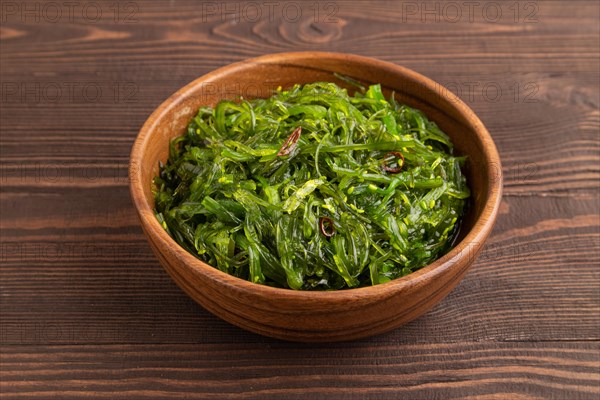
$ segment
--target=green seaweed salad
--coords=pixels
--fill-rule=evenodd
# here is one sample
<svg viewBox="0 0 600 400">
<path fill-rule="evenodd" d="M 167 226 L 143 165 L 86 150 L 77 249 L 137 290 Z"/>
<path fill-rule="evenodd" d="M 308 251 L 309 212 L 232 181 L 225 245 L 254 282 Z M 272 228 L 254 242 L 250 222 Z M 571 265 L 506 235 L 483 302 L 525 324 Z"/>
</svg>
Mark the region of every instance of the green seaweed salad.
<svg viewBox="0 0 600 400">
<path fill-rule="evenodd" d="M 385 98 L 379 85 L 362 88 L 353 95 L 333 83 L 319 82 L 276 91 L 271 98 L 220 102 L 214 107 L 201 107 L 184 134 L 171 142 L 169 158 L 154 181 L 156 216 L 166 231 L 183 247 L 200 259 L 224 272 L 256 283 L 285 288 L 311 290 L 330 290 L 375 285 L 406 275 L 432 262 L 448 251 L 456 234 L 469 192 L 460 166 L 465 159 L 454 156 L 450 138 L 420 111 Z"/>
</svg>

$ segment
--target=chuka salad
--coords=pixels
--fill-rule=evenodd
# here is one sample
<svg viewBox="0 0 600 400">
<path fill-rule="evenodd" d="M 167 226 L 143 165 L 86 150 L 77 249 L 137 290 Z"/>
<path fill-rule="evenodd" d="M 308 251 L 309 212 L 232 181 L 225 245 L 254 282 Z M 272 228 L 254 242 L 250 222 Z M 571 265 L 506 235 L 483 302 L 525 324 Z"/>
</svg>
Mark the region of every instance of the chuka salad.
<svg viewBox="0 0 600 400">
<path fill-rule="evenodd" d="M 224 272 L 255 283 L 292 289 L 329 290 L 375 285 L 406 275 L 432 262 L 448 251 L 456 234 L 469 192 L 460 167 L 464 159 L 453 155 L 453 145 L 446 135 L 420 111 L 385 98 L 379 84 L 364 88 L 352 95 L 333 83 L 319 82 L 295 86 L 288 90 L 279 89 L 268 99 L 221 101 L 213 108 L 203 106 L 189 124 L 186 134 L 171 141 L 169 158 L 154 181 L 156 216 L 166 231 L 183 247 L 198 258 Z"/>
</svg>

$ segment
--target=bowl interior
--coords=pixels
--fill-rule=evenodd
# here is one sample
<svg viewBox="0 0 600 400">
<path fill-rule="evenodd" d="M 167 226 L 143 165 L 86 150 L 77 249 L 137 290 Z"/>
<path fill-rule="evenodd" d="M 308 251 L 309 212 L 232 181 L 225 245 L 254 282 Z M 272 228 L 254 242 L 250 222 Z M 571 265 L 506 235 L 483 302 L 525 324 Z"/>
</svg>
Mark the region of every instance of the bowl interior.
<svg viewBox="0 0 600 400">
<path fill-rule="evenodd" d="M 136 204 L 142 220 L 153 218 L 152 213 L 140 211 L 141 206 L 147 211 L 153 209 L 152 179 L 159 173 L 159 161 L 166 162 L 170 139 L 183 134 L 190 120 L 201 106 L 214 105 L 222 99 L 269 97 L 278 86 L 287 88 L 297 83 L 301 84 L 319 81 L 331 81 L 352 91 L 356 88 L 335 76 L 334 72 L 349 77 L 366 85 L 379 82 L 388 98 L 393 92 L 397 101 L 421 110 L 452 138 L 457 155 L 467 155 L 468 159 L 463 169 L 472 193 L 470 203 L 462 222 L 457 243 L 467 235 L 479 221 L 485 234 L 477 236 L 476 240 L 483 240 L 492 228 L 487 222 L 484 230 L 481 220 L 495 215 L 499 202 L 501 179 L 501 171 L 496 150 L 484 126 L 468 107 L 442 86 L 412 71 L 393 64 L 358 56 L 330 53 L 290 53 L 265 56 L 230 65 L 197 79 L 174 94 L 153 113 L 144 125 L 132 152 L 130 176 L 135 201 L 135 191 L 142 193 L 141 204 Z M 143 221 L 143 223 L 159 226 L 158 221 Z"/>
</svg>

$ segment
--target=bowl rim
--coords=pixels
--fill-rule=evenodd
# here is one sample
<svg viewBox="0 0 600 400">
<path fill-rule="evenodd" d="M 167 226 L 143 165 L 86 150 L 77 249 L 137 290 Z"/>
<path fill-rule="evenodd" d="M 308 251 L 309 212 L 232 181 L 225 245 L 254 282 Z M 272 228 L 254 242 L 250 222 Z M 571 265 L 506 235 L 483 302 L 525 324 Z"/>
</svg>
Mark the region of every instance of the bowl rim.
<svg viewBox="0 0 600 400">
<path fill-rule="evenodd" d="M 255 283 L 230 275 L 198 259 L 182 247 L 165 231 L 156 218 L 153 211 L 153 206 L 145 200 L 143 184 L 152 184 L 141 180 L 144 151 L 151 139 L 152 133 L 159 121 L 171 111 L 176 109 L 189 93 L 216 78 L 247 68 L 248 64 L 278 64 L 308 59 L 327 59 L 340 62 L 350 61 L 392 71 L 415 81 L 447 102 L 448 89 L 431 79 L 403 66 L 369 57 L 346 53 L 304 51 L 267 54 L 226 65 L 201 76 L 178 90 L 158 106 L 146 120 L 138 133 L 131 150 L 129 166 L 129 183 L 131 197 L 148 240 L 160 242 L 161 247 L 167 248 L 181 261 L 182 265 L 218 282 L 222 285 L 245 292 L 283 300 L 301 300 L 337 302 L 343 303 L 368 298 L 372 296 L 393 295 L 406 288 L 432 279 L 459 264 L 459 260 L 464 257 L 474 257 L 493 229 L 501 201 L 503 181 L 501 164 L 498 152 L 490 134 L 476 114 L 458 97 L 453 98 L 451 104 L 462 117 L 469 122 L 479 140 L 486 145 L 482 147 L 485 161 L 496 168 L 489 168 L 486 177 L 490 183 L 487 195 L 488 199 L 470 231 L 447 253 L 433 262 L 410 274 L 378 285 L 330 291 L 307 291 L 273 287 Z"/>
</svg>

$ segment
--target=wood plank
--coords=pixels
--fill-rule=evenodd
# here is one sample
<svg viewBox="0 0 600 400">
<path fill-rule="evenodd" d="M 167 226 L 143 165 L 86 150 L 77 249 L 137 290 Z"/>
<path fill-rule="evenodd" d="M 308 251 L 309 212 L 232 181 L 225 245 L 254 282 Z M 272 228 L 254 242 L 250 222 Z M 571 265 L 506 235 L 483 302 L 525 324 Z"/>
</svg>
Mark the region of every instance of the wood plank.
<svg viewBox="0 0 600 400">
<path fill-rule="evenodd" d="M 96 190 L 84 197 L 91 200 L 66 202 L 61 196 L 34 196 L 24 214 L 12 212 L 13 217 L 6 218 L 4 232 L 14 240 L 2 242 L 2 263 L 3 323 L 2 342 L 15 344 L 38 343 L 142 343 L 155 342 L 166 343 L 227 341 L 230 335 L 254 342 L 264 339 L 226 324 L 193 303 L 171 281 L 158 264 L 140 232 L 126 192 L 117 197 L 104 190 Z M 383 342 L 419 343 L 424 341 L 447 342 L 485 340 L 600 340 L 600 285 L 599 253 L 600 229 L 597 197 L 546 197 L 512 196 L 504 199 L 497 225 L 482 254 L 464 280 L 444 301 L 423 317 L 400 329 L 379 338 Z M 102 208 L 92 206 L 97 203 L 112 205 Z M 46 211 L 48 206 L 56 210 L 50 216 Z M 171 329 L 175 320 L 179 329 Z"/>
<path fill-rule="evenodd" d="M 422 22 L 421 10 L 441 7 L 439 2 L 419 3 L 416 14 L 395 2 L 374 2 L 367 16 L 360 1 L 340 3 L 336 12 L 338 23 L 315 21 L 307 5 L 304 9 L 305 18 L 295 24 L 279 12 L 272 22 L 255 24 L 246 20 L 231 24 L 230 17 L 184 1 L 175 10 L 163 2 L 139 4 L 133 23 L 106 18 L 92 24 L 79 14 L 56 29 L 57 24 L 11 14 L 6 17 L 11 30 L 23 34 L 5 34 L 2 40 L 4 51 L 0 58 L 3 74 L 2 107 L 11 117 L 4 120 L 0 130 L 16 135 L 2 135 L 3 150 L 1 155 L 4 184 L 9 185 L 12 172 L 33 160 L 44 168 L 61 168 L 66 159 L 77 164 L 64 167 L 86 169 L 86 164 L 116 162 L 120 170 L 126 162 L 131 143 L 148 113 L 176 89 L 200 75 L 225 64 L 267 52 L 284 51 L 290 48 L 331 50 L 334 42 L 337 50 L 351 51 L 380 58 L 414 68 L 446 86 L 474 109 L 488 126 L 500 150 L 507 179 L 506 192 L 522 195 L 597 190 L 600 168 L 594 161 L 600 153 L 598 130 L 600 126 L 600 85 L 596 55 L 599 45 L 598 9 L 593 1 L 579 1 L 567 6 L 559 2 L 499 3 L 505 17 L 493 24 L 479 11 L 473 20 L 444 24 L 444 34 L 440 34 L 436 24 Z M 97 2 L 107 17 L 113 15 L 112 3 Z M 566 11 L 579 23 L 573 24 L 562 18 Z M 525 11 L 535 12 L 534 21 L 525 20 Z M 56 115 L 68 115 L 69 128 Z M 25 69 L 19 66 L 32 58 L 37 59 Z M 38 146 L 22 146 L 24 137 Z M 118 63 L 107 62 L 107 54 L 119 59 Z M 448 11 L 437 13 L 447 23 Z M 339 36 L 328 37 L 334 29 L 339 29 Z M 390 46 L 404 49 L 400 52 L 389 51 Z M 315 34 L 325 35 L 327 40 L 319 41 Z M 521 14 L 515 19 L 515 3 Z M 249 2 L 236 3 L 241 9 Z M 111 177 L 114 171 L 102 171 Z M 177 15 L 172 21 L 165 17 Z"/>
<path fill-rule="evenodd" d="M 600 346 L 597 342 L 490 343 L 435 344 L 394 346 L 364 343 L 301 346 L 273 341 L 268 347 L 244 343 L 221 345 L 208 344 L 135 346 L 127 345 L 101 346 L 9 346 L 2 350 L 1 357 L 4 367 L 0 372 L 0 386 L 4 399 L 60 397 L 66 399 L 86 397 L 95 399 L 162 398 L 166 396 L 189 399 L 212 398 L 247 399 L 300 399 L 329 396 L 347 399 L 385 399 L 390 398 L 433 399 L 498 398 L 529 399 L 555 398 L 568 399 L 596 399 L 600 393 L 598 370 Z"/>
</svg>

